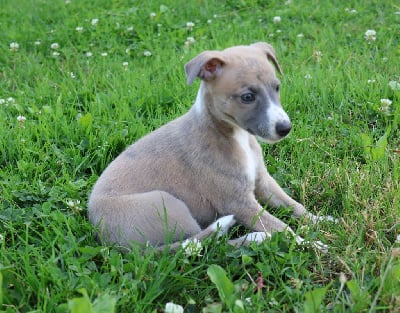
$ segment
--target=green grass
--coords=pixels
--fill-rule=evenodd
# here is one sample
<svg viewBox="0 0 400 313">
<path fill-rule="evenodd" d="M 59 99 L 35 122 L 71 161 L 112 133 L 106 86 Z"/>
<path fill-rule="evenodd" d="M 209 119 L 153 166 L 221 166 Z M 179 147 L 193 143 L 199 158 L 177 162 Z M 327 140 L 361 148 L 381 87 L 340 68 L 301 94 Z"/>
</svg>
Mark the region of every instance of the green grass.
<svg viewBox="0 0 400 313">
<path fill-rule="evenodd" d="M 397 312 L 400 305 L 400 262 L 397 237 L 400 233 L 400 91 L 389 87 L 390 80 L 400 82 L 400 8 L 396 1 L 293 1 L 289 5 L 279 1 L 206 1 L 90 1 L 86 0 L 56 1 L 0 0 L 0 23 L 0 123 L 0 312 L 162 312 L 169 301 L 179 304 L 189 312 Z M 282 102 L 292 119 L 295 128 L 289 138 L 275 146 L 265 146 L 265 161 L 271 173 L 288 193 L 315 213 L 331 214 L 341 219 L 339 224 L 323 223 L 306 229 L 285 210 L 274 210 L 275 214 L 289 223 L 309 240 L 321 240 L 331 247 L 327 256 L 296 245 L 292 239 L 277 233 L 265 244 L 237 250 L 213 239 L 205 241 L 201 257 L 187 257 L 182 249 L 175 254 L 159 253 L 150 248 L 122 255 L 115 247 L 101 246 L 95 239 L 95 229 L 86 218 L 86 202 L 92 186 L 102 171 L 126 146 L 152 130 L 186 112 L 194 101 L 198 84 L 186 87 L 183 64 L 205 49 L 221 49 L 232 45 L 266 41 L 274 46 L 284 73 L 282 77 Z M 368 42 L 363 36 L 368 29 L 376 30 L 376 40 Z M 381 99 L 391 99 L 390 112 L 382 111 Z M 185 48 L 187 37 L 194 37 L 196 42 Z M 20 44 L 17 52 L 9 49 L 12 42 Z M 186 22 L 195 22 L 192 32 L 186 28 Z M 281 16 L 281 23 L 273 23 L 273 16 Z M 59 43 L 59 49 L 50 48 L 53 43 Z M 26 121 L 18 121 L 17 116 L 24 116 Z M 144 56 L 144 51 L 151 51 L 151 56 Z"/>
</svg>

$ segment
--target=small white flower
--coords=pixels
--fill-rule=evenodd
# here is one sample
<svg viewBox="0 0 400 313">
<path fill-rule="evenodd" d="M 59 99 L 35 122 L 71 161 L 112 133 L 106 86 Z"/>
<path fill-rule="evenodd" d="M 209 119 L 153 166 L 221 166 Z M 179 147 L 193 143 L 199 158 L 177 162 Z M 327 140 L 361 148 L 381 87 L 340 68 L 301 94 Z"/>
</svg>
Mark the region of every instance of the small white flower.
<svg viewBox="0 0 400 313">
<path fill-rule="evenodd" d="M 207 21 L 208 24 L 211 24 L 212 22 L 211 18 L 210 20 L 209 18 Z"/>
<path fill-rule="evenodd" d="M 50 45 L 51 49 L 55 49 L 53 50 L 59 49 L 59 47 L 60 47 L 58 43 L 53 43 Z"/>
<path fill-rule="evenodd" d="M 383 57 L 382 60 L 382 62 L 386 63 L 386 61 L 387 63 L 389 59 L 388 58 L 388 57 Z"/>
<path fill-rule="evenodd" d="M 79 207 L 80 203 L 80 200 L 67 200 L 66 202 L 67 206 L 73 210 L 73 211 L 77 212 L 82 211 L 82 208 Z"/>
<path fill-rule="evenodd" d="M 4 99 L 0 99 L 0 105 L 5 104 L 6 104 L 6 100 Z"/>
<path fill-rule="evenodd" d="M 91 20 L 91 25 L 93 25 L 94 26 L 98 24 L 99 20 L 100 19 L 95 18 Z"/>
<path fill-rule="evenodd" d="M 370 79 L 366 82 L 369 84 L 375 83 L 377 81 L 374 79 Z"/>
<path fill-rule="evenodd" d="M 185 47 L 188 48 L 194 43 L 195 43 L 195 41 L 194 37 L 188 37 L 185 43 Z"/>
<path fill-rule="evenodd" d="M 72 72 L 70 72 L 70 77 L 73 79 L 77 78 L 76 77 L 76 75 Z"/>
<path fill-rule="evenodd" d="M 109 54 L 107 52 L 103 52 L 102 51 L 101 56 L 105 57 Z"/>
<path fill-rule="evenodd" d="M 10 50 L 14 52 L 18 51 L 19 49 L 19 44 L 16 42 L 11 42 L 9 48 L 10 46 Z"/>
<path fill-rule="evenodd" d="M 76 31 L 81 33 L 82 31 L 83 33 L 83 27 L 82 26 L 78 26 L 77 28 L 76 26 Z"/>
<path fill-rule="evenodd" d="M 366 40 L 372 42 L 370 41 L 375 41 L 376 39 L 376 31 L 374 30 L 367 30 L 365 33 L 364 37 Z"/>
<path fill-rule="evenodd" d="M 304 36 L 304 34 L 302 33 L 300 33 L 296 36 L 299 38 L 303 38 Z"/>
<path fill-rule="evenodd" d="M 358 12 L 354 9 L 353 9 L 349 11 L 351 12 L 350 13 L 354 14 Z"/>
<path fill-rule="evenodd" d="M 92 52 L 87 52 L 85 53 L 86 57 L 88 57 L 89 58 L 93 56 Z"/>
<path fill-rule="evenodd" d="M 129 26 L 127 29 L 127 31 L 131 31 L 130 32 L 134 30 L 134 27 L 133 26 Z"/>
<path fill-rule="evenodd" d="M 1 233 L 0 236 L 0 244 L 4 241 L 4 237 Z"/>
<path fill-rule="evenodd" d="M 143 54 L 145 57 L 149 57 L 153 55 L 152 54 L 150 51 L 146 50 L 143 52 Z"/>
<path fill-rule="evenodd" d="M 321 51 L 317 50 L 315 51 L 314 51 L 313 55 L 317 62 L 320 62 L 322 58 L 323 55 Z"/>
<path fill-rule="evenodd" d="M 126 70 L 128 67 L 129 63 L 125 61 L 125 62 L 122 63 L 122 65 Z"/>
<path fill-rule="evenodd" d="M 15 103 L 15 99 L 12 97 L 8 97 L 6 100 L 7 104 L 11 104 Z"/>
<path fill-rule="evenodd" d="M 150 14 L 150 18 L 153 19 L 156 17 L 156 13 L 155 12 L 151 12 Z"/>
<path fill-rule="evenodd" d="M 182 313 L 184 312 L 183 307 L 177 304 L 175 304 L 172 302 L 168 302 L 165 307 L 164 313 Z"/>
<path fill-rule="evenodd" d="M 186 26 L 189 31 L 192 31 L 194 26 L 196 25 L 192 22 L 188 22 L 187 21 Z"/>
<path fill-rule="evenodd" d="M 396 238 L 396 243 L 400 243 L 400 234 L 398 234 Z"/>
<path fill-rule="evenodd" d="M 381 104 L 381 108 L 380 106 L 379 111 L 383 112 L 385 114 L 389 114 L 390 112 L 392 101 L 388 99 L 382 99 L 380 100 Z"/>
<path fill-rule="evenodd" d="M 52 53 L 53 58 L 54 57 L 57 57 L 61 54 L 59 52 L 55 51 L 53 52 Z"/>
<path fill-rule="evenodd" d="M 396 81 L 390 81 L 389 83 L 389 87 L 393 90 L 395 90 L 400 91 L 400 83 Z"/>
<path fill-rule="evenodd" d="M 281 21 L 281 17 L 280 16 L 276 16 L 273 18 L 273 22 L 276 23 L 280 23 Z"/>
<path fill-rule="evenodd" d="M 33 43 L 37 46 L 41 45 L 41 41 L 39 40 L 37 40 Z"/>
<path fill-rule="evenodd" d="M 275 31 L 277 32 L 275 33 L 281 33 L 283 31 L 279 29 Z"/>
<path fill-rule="evenodd" d="M 184 250 L 186 255 L 189 256 L 200 256 L 200 253 L 202 249 L 202 245 L 200 241 L 198 239 L 194 238 L 195 239 L 187 239 L 182 243 L 182 247 Z"/>
<path fill-rule="evenodd" d="M 23 123 L 26 121 L 26 117 L 21 115 L 20 114 L 17 118 L 17 121 L 22 124 Z"/>
<path fill-rule="evenodd" d="M 71 0 L 65 0 L 65 4 L 70 4 L 71 2 Z"/>
</svg>

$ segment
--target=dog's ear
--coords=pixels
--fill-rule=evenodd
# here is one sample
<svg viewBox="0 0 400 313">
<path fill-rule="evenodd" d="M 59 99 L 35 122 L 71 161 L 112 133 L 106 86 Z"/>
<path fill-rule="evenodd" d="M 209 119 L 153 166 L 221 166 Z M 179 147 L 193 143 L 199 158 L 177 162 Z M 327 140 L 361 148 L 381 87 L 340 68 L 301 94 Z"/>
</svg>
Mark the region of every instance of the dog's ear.
<svg viewBox="0 0 400 313">
<path fill-rule="evenodd" d="M 274 48 L 269 44 L 264 42 L 258 42 L 253 44 L 250 46 L 258 48 L 262 50 L 266 53 L 268 60 L 272 61 L 277 70 L 281 75 L 283 74 L 280 66 L 278 61 L 276 57 Z"/>
<path fill-rule="evenodd" d="M 196 77 L 198 77 L 203 80 L 208 81 L 214 79 L 218 75 L 225 63 L 224 59 L 219 51 L 205 51 L 190 61 L 185 65 L 185 71 L 187 78 L 187 82 L 189 85 L 192 84 Z"/>
</svg>

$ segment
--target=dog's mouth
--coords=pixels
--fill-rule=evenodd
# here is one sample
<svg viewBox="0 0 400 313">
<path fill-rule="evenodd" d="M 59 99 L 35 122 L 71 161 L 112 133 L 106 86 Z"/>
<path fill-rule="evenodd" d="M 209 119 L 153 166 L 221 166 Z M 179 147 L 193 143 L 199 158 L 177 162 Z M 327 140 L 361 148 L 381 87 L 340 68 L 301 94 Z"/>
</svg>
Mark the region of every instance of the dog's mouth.
<svg viewBox="0 0 400 313">
<path fill-rule="evenodd" d="M 251 135 L 255 135 L 255 133 L 249 128 L 248 128 L 245 130 L 251 134 Z"/>
</svg>

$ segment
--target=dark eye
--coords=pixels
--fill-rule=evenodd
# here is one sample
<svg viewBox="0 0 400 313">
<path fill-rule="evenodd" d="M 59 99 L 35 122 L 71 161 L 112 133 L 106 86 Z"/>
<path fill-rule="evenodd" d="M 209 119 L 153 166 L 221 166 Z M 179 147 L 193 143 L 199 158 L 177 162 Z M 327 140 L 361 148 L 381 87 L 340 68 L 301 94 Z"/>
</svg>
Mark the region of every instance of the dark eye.
<svg viewBox="0 0 400 313">
<path fill-rule="evenodd" d="M 280 85 L 276 85 L 275 90 L 277 92 L 281 91 L 280 90 Z"/>
<path fill-rule="evenodd" d="M 245 93 L 241 95 L 241 99 L 243 103 L 251 103 L 255 101 L 255 97 L 256 98 L 254 93 L 248 92 L 249 93 Z"/>
</svg>

